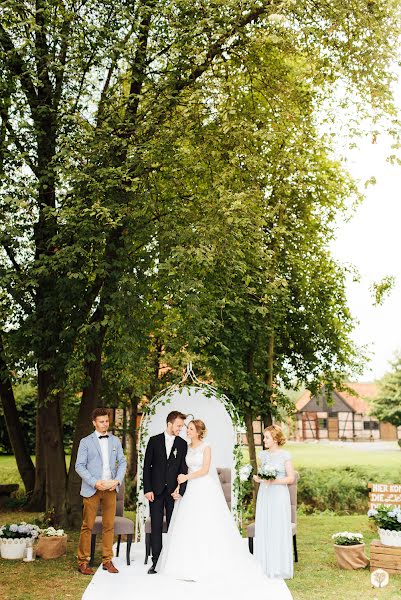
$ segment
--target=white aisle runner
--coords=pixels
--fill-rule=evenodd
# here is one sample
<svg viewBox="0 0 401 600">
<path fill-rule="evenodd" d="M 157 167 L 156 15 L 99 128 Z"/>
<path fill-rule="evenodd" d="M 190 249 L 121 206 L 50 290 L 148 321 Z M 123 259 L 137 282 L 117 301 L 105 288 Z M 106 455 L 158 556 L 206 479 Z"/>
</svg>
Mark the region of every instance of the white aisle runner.
<svg viewBox="0 0 401 600">
<path fill-rule="evenodd" d="M 131 548 L 131 566 L 126 565 L 126 544 L 121 542 L 119 558 L 114 557 L 113 562 L 119 570 L 119 574 L 111 574 L 99 567 L 88 586 L 83 595 L 82 600 L 140 600 L 144 599 L 155 600 L 166 597 L 176 597 L 183 598 L 182 593 L 195 600 L 292 600 L 292 596 L 283 580 L 269 580 L 269 593 L 265 593 L 253 586 L 252 581 L 230 583 L 224 579 L 224 573 L 222 573 L 221 582 L 205 583 L 178 581 L 162 575 L 148 575 L 147 571 L 151 563 L 144 565 L 145 548 L 141 543 L 133 544 Z M 188 549 L 190 553 L 190 544 Z"/>
</svg>

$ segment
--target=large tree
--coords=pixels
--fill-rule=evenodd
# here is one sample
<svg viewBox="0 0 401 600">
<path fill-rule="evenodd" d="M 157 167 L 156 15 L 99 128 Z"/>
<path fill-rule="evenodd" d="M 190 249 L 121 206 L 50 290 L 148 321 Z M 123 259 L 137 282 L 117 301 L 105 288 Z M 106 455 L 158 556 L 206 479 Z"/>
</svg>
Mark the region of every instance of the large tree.
<svg viewBox="0 0 401 600">
<path fill-rule="evenodd" d="M 381 421 L 390 423 L 398 427 L 401 425 L 401 356 L 397 355 L 391 363 L 391 370 L 383 376 L 379 383 L 377 396 L 374 400 L 371 412 L 372 415 L 377 417 Z"/>
<path fill-rule="evenodd" d="M 233 159 L 242 178 L 241 158 L 229 149 L 220 153 L 202 183 L 203 196 L 187 188 L 188 195 L 158 188 L 159 181 L 168 186 L 167 168 L 175 180 L 174 150 L 184 155 L 186 143 L 165 145 L 184 124 L 200 118 L 214 126 L 216 143 L 224 144 L 224 134 L 236 128 L 237 139 L 241 137 L 241 107 L 224 94 L 224 83 L 250 72 L 257 79 L 257 61 L 265 86 L 259 92 L 276 111 L 260 117 L 264 137 L 258 137 L 258 123 L 247 123 L 245 140 L 248 150 L 256 147 L 249 180 L 260 204 L 270 183 L 258 184 L 256 172 L 264 179 L 264 164 L 283 118 L 291 120 L 293 115 L 285 111 L 285 91 L 312 106 L 311 93 L 342 79 L 380 111 L 388 106 L 388 66 L 395 52 L 398 32 L 397 5 L 388 2 L 385 6 L 363 0 L 352 5 L 301 2 L 276 5 L 262 0 L 224 3 L 140 1 L 136 2 L 23 0 L 3 3 L 0 30 L 1 101 L 0 106 L 0 166 L 2 170 L 1 209 L 4 215 L 1 233 L 2 324 L 4 345 L 2 375 L 7 387 L 13 373 L 27 369 L 36 374 L 38 392 L 36 478 L 32 504 L 44 502 L 61 517 L 65 509 L 65 491 L 68 485 L 69 504 L 77 501 L 77 478 L 72 468 L 67 479 L 62 438 L 62 407 L 71 363 L 81 371 L 82 395 L 72 454 L 73 458 L 80 437 L 88 432 L 90 411 L 101 400 L 102 358 L 112 316 L 126 273 L 150 254 L 154 269 L 167 262 L 178 220 L 191 209 L 224 218 L 226 229 L 242 210 L 227 191 L 239 178 L 223 163 Z M 198 229 L 207 241 L 196 250 L 201 256 L 220 225 L 203 219 Z M 247 206 L 242 232 L 264 226 L 264 222 L 248 223 L 251 212 Z M 295 78 L 297 66 L 304 68 L 305 88 L 299 82 L 293 86 L 287 71 Z M 267 253 L 271 238 L 257 241 L 257 254 Z M 15 452 L 23 446 L 13 427 L 10 434 Z M 173 285 L 162 278 L 158 290 L 165 290 L 167 300 Z M 174 313 L 165 310 L 164 295 L 156 297 L 168 319 Z M 188 136 L 202 134 L 202 127 L 188 127 Z M 270 267 L 270 288 L 277 285 L 275 269 Z M 239 258 L 241 251 L 235 244 L 229 260 Z M 219 166 L 226 176 L 214 186 Z M 255 312 L 267 317 L 257 298 Z M 254 99 L 249 94 L 248 114 Z M 241 279 L 241 264 L 234 276 Z M 196 205 L 207 196 L 205 207 Z M 278 225 L 269 218 L 266 227 Z"/>
<path fill-rule="evenodd" d="M 357 352 L 348 339 L 353 323 L 346 304 L 343 269 L 331 259 L 329 249 L 334 217 L 356 190 L 340 164 L 331 158 L 327 143 L 314 126 L 311 89 L 308 101 L 301 96 L 306 92 L 305 75 L 301 67 L 287 57 L 288 63 L 273 98 L 266 98 L 264 83 L 273 67 L 258 64 L 253 73 L 248 62 L 248 72 L 222 82 L 213 104 L 211 91 L 199 106 L 198 117 L 192 125 L 182 116 L 183 125 L 170 132 L 171 155 L 163 148 L 163 165 L 175 164 L 158 174 L 155 186 L 167 205 L 178 209 L 160 225 L 159 236 L 170 250 L 158 266 L 157 279 L 168 309 L 166 317 L 175 336 L 166 337 L 166 344 L 178 352 L 180 345 L 195 354 L 231 396 L 247 423 L 250 442 L 253 418 L 261 414 L 268 423 L 272 416 L 279 417 L 286 406 L 291 412 L 291 405 L 279 392 L 279 386 L 296 380 L 315 386 L 339 383 L 346 372 L 357 366 Z M 185 204 L 173 201 L 176 196 L 185 199 Z M 207 106 L 212 107 L 207 119 Z"/>
</svg>

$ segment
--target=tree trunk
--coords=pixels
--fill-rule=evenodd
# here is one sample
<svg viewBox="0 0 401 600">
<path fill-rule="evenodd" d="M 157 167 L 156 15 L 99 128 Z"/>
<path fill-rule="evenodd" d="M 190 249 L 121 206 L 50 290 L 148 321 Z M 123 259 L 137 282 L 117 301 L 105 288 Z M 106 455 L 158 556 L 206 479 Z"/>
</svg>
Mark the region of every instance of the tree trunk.
<svg viewBox="0 0 401 600">
<path fill-rule="evenodd" d="M 54 511 L 54 519 L 57 524 L 64 522 L 65 504 L 65 497 L 67 478 L 61 416 L 60 395 L 51 396 L 51 391 L 53 387 L 50 373 L 46 369 L 45 371 L 39 370 L 38 375 L 39 404 L 38 411 L 38 417 L 41 439 L 43 446 L 46 480 L 46 511 Z"/>
<path fill-rule="evenodd" d="M 43 448 L 42 438 L 40 430 L 39 413 L 39 409 L 37 409 L 36 420 L 36 437 L 35 460 L 35 484 L 32 496 L 27 506 L 28 510 L 35 511 L 44 511 L 46 506 L 46 496 L 45 498 L 46 484 L 45 459 Z"/>
<path fill-rule="evenodd" d="M 35 468 L 30 456 L 17 408 L 10 378 L 7 374 L 8 370 L 4 354 L 3 342 L 0 335 L 0 394 L 8 433 L 19 472 L 25 487 L 26 493 L 31 496 L 35 483 Z"/>
<path fill-rule="evenodd" d="M 66 506 L 66 521 L 69 526 L 75 528 L 80 527 L 82 520 L 82 503 L 80 495 L 81 479 L 75 470 L 75 466 L 79 444 L 81 439 L 90 434 L 93 430 L 91 415 L 93 410 L 100 405 L 100 399 L 102 368 L 102 352 L 104 339 L 106 331 L 105 327 L 101 326 L 94 337 L 90 339 L 86 354 L 85 371 L 87 379 L 87 383 L 83 390 L 80 406 L 75 429 L 71 455 L 71 460 L 68 475 Z M 103 310 L 100 304 L 92 317 L 92 323 L 99 323 L 103 318 Z"/>
<path fill-rule="evenodd" d="M 42 486 L 45 485 L 46 511 L 54 511 L 55 522 L 63 521 L 65 507 L 66 471 L 61 414 L 60 397 L 55 390 L 59 387 L 58 382 L 61 378 L 58 351 L 60 341 L 59 333 L 62 326 L 60 304 L 60 299 L 53 272 L 44 267 L 38 278 L 35 300 L 35 323 L 37 336 L 34 349 L 37 362 L 38 398 L 37 437 L 38 460 L 34 494 L 31 503 L 40 503 L 42 499 Z M 35 57 L 38 82 L 36 98 L 30 103 L 36 139 L 37 155 L 36 175 L 38 180 L 38 218 L 34 228 L 36 266 L 47 267 L 55 253 L 55 241 L 58 231 L 57 219 L 52 211 L 56 206 L 56 176 L 53 162 L 56 153 L 57 125 L 57 111 L 55 107 L 53 85 L 48 71 L 49 55 L 46 33 L 45 13 L 43 0 L 37 0 L 35 16 Z"/>
</svg>

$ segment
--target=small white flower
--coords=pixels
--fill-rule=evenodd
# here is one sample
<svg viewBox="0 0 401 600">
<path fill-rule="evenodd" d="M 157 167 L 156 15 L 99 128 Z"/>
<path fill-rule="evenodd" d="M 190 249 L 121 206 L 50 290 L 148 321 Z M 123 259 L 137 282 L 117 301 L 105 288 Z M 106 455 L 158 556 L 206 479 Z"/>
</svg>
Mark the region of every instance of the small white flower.
<svg viewBox="0 0 401 600">
<path fill-rule="evenodd" d="M 241 482 L 244 482 L 248 480 L 251 473 L 253 469 L 251 464 L 247 464 L 247 465 L 242 466 L 239 471 L 239 477 Z"/>
<path fill-rule="evenodd" d="M 336 533 L 331 536 L 333 540 L 337 541 L 341 545 L 348 545 L 349 542 L 356 542 L 360 543 L 363 539 L 363 534 L 344 531 L 345 532 L 340 532 Z"/>
<path fill-rule="evenodd" d="M 53 527 L 48 527 L 48 528 L 41 530 L 41 533 L 46 536 L 49 537 L 59 536 L 60 537 L 64 535 L 64 531 L 63 529 L 59 529 L 57 530 Z"/>
</svg>

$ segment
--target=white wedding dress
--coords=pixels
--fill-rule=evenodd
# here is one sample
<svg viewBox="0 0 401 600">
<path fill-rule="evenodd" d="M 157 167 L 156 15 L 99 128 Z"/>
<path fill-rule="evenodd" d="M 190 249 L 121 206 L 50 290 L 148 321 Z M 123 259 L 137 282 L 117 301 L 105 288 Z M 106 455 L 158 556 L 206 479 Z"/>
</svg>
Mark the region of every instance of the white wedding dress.
<svg viewBox="0 0 401 600">
<path fill-rule="evenodd" d="M 252 593 L 265 600 L 290 600 L 292 596 L 283 580 L 271 580 L 264 575 L 259 564 L 249 552 L 245 541 L 241 536 L 229 510 L 218 477 L 210 473 L 188 481 L 185 494 L 180 500 L 176 501 L 168 533 L 156 569 L 159 574 L 179 580 L 206 583 L 226 598 L 244 598 L 244 590 L 250 598 Z M 203 441 L 199 446 L 193 449 L 189 446 L 186 460 L 189 474 L 198 470 L 203 466 L 203 455 L 206 445 Z"/>
</svg>

